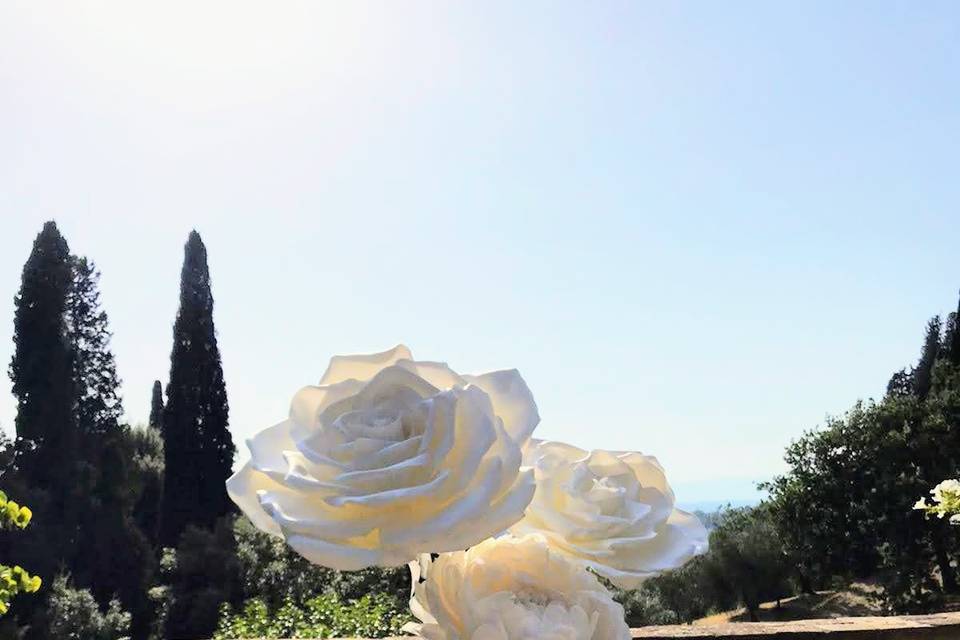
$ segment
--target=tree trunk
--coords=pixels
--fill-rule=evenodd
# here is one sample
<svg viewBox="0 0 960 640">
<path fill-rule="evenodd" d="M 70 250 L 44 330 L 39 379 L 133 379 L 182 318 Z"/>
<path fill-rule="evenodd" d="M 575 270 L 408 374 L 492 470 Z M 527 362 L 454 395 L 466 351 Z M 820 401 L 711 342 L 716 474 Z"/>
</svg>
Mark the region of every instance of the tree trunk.
<svg viewBox="0 0 960 640">
<path fill-rule="evenodd" d="M 799 583 L 803 594 L 811 595 L 815 595 L 815 591 L 811 582 L 809 578 L 801 569 L 797 568 L 797 574 Z"/>
<path fill-rule="evenodd" d="M 933 544 L 937 561 L 941 574 L 943 589 L 946 593 L 957 593 L 958 589 L 956 577 L 948 556 L 942 535 L 942 531 L 933 530 Z"/>
</svg>

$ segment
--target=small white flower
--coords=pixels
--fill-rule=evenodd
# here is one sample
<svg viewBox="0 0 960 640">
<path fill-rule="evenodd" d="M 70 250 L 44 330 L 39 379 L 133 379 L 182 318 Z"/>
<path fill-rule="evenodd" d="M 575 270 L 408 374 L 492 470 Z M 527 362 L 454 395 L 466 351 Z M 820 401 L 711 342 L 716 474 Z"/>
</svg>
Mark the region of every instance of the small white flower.
<svg viewBox="0 0 960 640">
<path fill-rule="evenodd" d="M 933 488 L 930 492 L 933 496 L 933 500 L 938 503 L 943 501 L 948 494 L 960 494 L 960 480 L 954 479 L 949 479 L 941 482 Z"/>
<path fill-rule="evenodd" d="M 922 497 L 914 504 L 913 509 L 916 510 L 927 510 L 928 506 L 924 497 Z"/>
<path fill-rule="evenodd" d="M 572 560 L 588 567 L 623 588 L 636 588 L 644 579 L 677 567 L 707 550 L 707 531 L 694 515 L 675 508 L 674 495 L 657 460 L 639 453 L 594 450 L 589 452 L 564 443 L 531 441 L 524 454 L 526 464 L 534 467 L 537 486 L 535 495 L 523 519 L 510 529 L 516 535 L 538 533 L 544 536 L 552 547 Z"/>
<path fill-rule="evenodd" d="M 422 553 L 462 550 L 504 530 L 520 518 L 534 491 L 532 471 L 521 469 L 522 447 L 540 419 L 531 394 L 517 370 L 499 371 L 476 376 L 460 376 L 443 363 L 415 361 L 404 346 L 383 353 L 333 358 L 319 385 L 302 389 L 293 399 L 289 419 L 263 431 L 248 441 L 252 459 L 227 482 L 228 493 L 259 529 L 281 536 L 299 553 L 316 564 L 343 570 L 405 564 Z"/>
<path fill-rule="evenodd" d="M 487 540 L 465 551 L 443 554 L 433 562 L 425 581 L 419 583 L 420 567 L 412 562 L 414 594 L 410 604 L 412 612 L 423 624 L 408 625 L 407 629 L 429 640 L 628 640 L 630 636 L 623 609 L 593 575 L 556 552 L 539 535 L 521 538 L 507 537 Z"/>
</svg>

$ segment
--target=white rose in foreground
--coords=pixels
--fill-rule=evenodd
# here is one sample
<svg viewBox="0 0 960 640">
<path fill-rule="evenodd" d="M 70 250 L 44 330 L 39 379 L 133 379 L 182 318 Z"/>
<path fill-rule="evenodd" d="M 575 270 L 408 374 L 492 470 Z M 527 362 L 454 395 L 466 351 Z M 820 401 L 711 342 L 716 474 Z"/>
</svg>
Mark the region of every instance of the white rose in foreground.
<svg viewBox="0 0 960 640">
<path fill-rule="evenodd" d="M 550 548 L 542 537 L 533 535 L 522 538 L 507 537 L 487 540 L 465 551 L 444 554 L 430 564 L 425 582 L 419 582 L 420 565 L 411 562 L 414 594 L 410 604 L 412 613 L 423 623 L 408 626 L 410 630 L 429 640 L 628 640 L 630 636 L 623 609 L 593 575 Z"/>
<path fill-rule="evenodd" d="M 414 361 L 405 346 L 387 352 L 362 356 L 335 356 L 318 386 L 304 388 L 293 399 L 289 419 L 262 432 L 247 442 L 252 459 L 227 482 L 228 494 L 260 529 L 283 537 L 299 553 L 316 564 L 343 570 L 405 564 L 420 553 L 462 550 L 506 529 L 521 517 L 534 492 L 532 470 L 521 470 L 522 448 L 539 419 L 531 393 L 516 370 L 500 371 L 477 376 L 460 376 L 442 363 Z"/>
<path fill-rule="evenodd" d="M 625 589 L 635 588 L 646 578 L 679 566 L 707 550 L 707 531 L 695 516 L 675 508 L 675 500 L 661 467 L 655 458 L 632 452 L 585 451 L 564 443 L 531 441 L 525 452 L 525 464 L 534 467 L 537 486 L 536 493 L 523 519 L 511 528 L 513 534 L 541 533 L 559 552 L 595 571 Z"/>
</svg>

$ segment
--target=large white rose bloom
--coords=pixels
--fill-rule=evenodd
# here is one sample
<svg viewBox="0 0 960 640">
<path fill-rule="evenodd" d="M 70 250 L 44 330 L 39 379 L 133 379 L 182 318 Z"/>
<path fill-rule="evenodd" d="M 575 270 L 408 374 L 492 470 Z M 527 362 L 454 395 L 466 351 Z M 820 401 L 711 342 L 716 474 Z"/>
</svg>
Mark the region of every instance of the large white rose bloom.
<svg viewBox="0 0 960 640">
<path fill-rule="evenodd" d="M 657 459 L 636 452 L 586 451 L 564 443 L 531 440 L 525 451 L 525 464 L 534 467 L 537 489 L 524 518 L 510 529 L 515 534 L 540 533 L 560 552 L 626 589 L 636 588 L 644 579 L 677 567 L 707 550 L 707 531 L 694 515 L 676 508 L 674 494 Z"/>
<path fill-rule="evenodd" d="M 429 640 L 628 640 L 630 636 L 623 609 L 593 575 L 550 548 L 541 536 L 532 535 L 521 538 L 507 537 L 487 540 L 468 550 L 441 555 L 434 561 L 423 566 L 412 563 L 414 594 L 410 604 L 412 613 L 423 623 L 410 625 L 408 629 Z M 419 582 L 421 568 L 427 568 L 425 581 Z"/>
<path fill-rule="evenodd" d="M 293 549 L 314 563 L 342 570 L 405 564 L 421 553 L 464 549 L 502 531 L 520 518 L 534 491 L 532 470 L 521 469 L 522 447 L 540 419 L 532 395 L 517 370 L 499 371 L 476 376 L 460 376 L 442 363 L 414 361 L 406 347 L 399 346 L 392 350 L 372 355 L 334 357 L 318 386 L 303 388 L 292 401 L 289 419 L 265 430 L 248 441 L 252 459 L 226 483 L 229 495 L 261 530 L 283 536 Z"/>
</svg>

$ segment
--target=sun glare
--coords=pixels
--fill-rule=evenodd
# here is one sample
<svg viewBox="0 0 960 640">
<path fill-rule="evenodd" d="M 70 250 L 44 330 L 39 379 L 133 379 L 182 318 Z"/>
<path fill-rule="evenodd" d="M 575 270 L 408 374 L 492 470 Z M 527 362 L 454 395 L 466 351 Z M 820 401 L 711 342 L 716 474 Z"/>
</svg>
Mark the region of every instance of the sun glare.
<svg viewBox="0 0 960 640">
<path fill-rule="evenodd" d="M 240 2 L 168 3 L 161 4 L 100 2 L 66 4 L 44 15 L 31 8 L 30 19 L 55 44 L 56 50 L 79 68 L 97 74 L 99 80 L 124 87 L 150 98 L 202 108 L 267 97 L 337 78 L 348 73 L 359 74 L 377 54 L 383 15 L 374 16 L 358 3 L 264 3 Z"/>
</svg>

